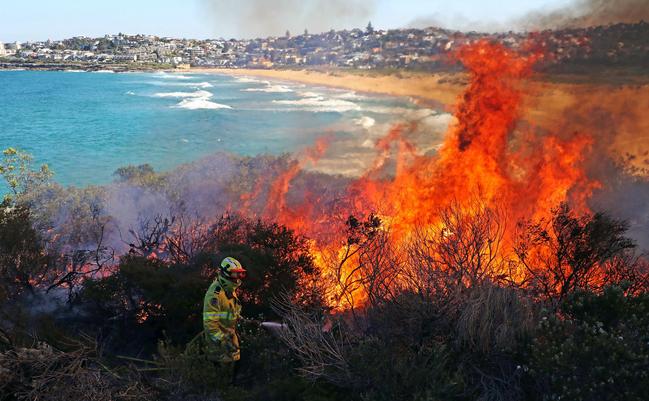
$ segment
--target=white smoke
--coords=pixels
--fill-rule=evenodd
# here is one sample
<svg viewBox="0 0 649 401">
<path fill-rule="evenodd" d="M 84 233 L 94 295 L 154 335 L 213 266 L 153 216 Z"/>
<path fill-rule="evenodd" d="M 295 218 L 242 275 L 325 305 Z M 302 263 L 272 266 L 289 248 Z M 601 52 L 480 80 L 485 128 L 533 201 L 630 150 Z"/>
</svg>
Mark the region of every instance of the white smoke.
<svg viewBox="0 0 649 401">
<path fill-rule="evenodd" d="M 272 1 L 264 0 L 203 0 L 208 9 L 208 16 L 213 25 L 215 34 L 221 36 L 225 31 L 241 38 L 251 38 L 283 35 L 288 30 L 294 34 L 301 34 L 306 28 L 311 32 L 323 32 L 332 29 L 348 29 L 352 27 L 364 27 L 370 19 L 375 6 L 376 0 L 276 0 Z"/>
</svg>

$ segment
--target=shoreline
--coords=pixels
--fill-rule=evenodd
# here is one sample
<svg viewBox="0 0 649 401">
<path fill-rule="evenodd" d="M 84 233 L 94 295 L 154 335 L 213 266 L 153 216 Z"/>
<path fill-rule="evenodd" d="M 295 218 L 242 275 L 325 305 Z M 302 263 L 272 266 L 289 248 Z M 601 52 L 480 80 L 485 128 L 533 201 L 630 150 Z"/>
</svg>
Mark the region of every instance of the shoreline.
<svg viewBox="0 0 649 401">
<path fill-rule="evenodd" d="M 463 91 L 466 79 L 463 74 L 451 73 L 435 73 L 427 74 L 403 71 L 391 75 L 352 71 L 284 70 L 204 68 L 195 67 L 188 70 L 174 70 L 174 72 L 204 73 L 234 76 L 245 76 L 292 82 L 338 89 L 344 89 L 362 93 L 411 98 L 418 104 L 446 108 L 452 106 Z"/>
<path fill-rule="evenodd" d="M 649 106 L 649 84 L 645 81 L 619 83 L 614 76 L 610 81 L 587 82 L 561 81 L 550 75 L 540 75 L 523 82 L 523 96 L 520 113 L 520 118 L 531 126 L 554 132 L 563 131 L 569 123 L 572 131 L 597 136 L 604 135 L 610 143 L 606 146 L 615 158 L 638 170 L 637 174 L 649 176 L 649 116 L 645 113 Z M 402 71 L 391 74 L 368 71 L 345 71 L 234 69 L 202 68 L 194 68 L 180 72 L 209 73 L 233 76 L 247 76 L 348 90 L 364 93 L 411 98 L 417 105 L 437 107 L 452 113 L 454 106 L 468 83 L 466 75 L 462 73 L 426 73 Z M 600 126 L 593 121 L 608 114 L 622 116 L 609 128 Z M 594 111 L 602 115 L 597 117 L 590 114 Z"/>
<path fill-rule="evenodd" d="M 117 73 L 134 72 L 147 72 L 168 71 L 172 70 L 166 65 L 159 66 L 150 64 L 134 65 L 126 63 L 105 64 L 83 63 L 8 63 L 0 61 L 0 71 L 14 71 L 18 70 L 25 71 L 73 71 L 88 72 L 105 71 L 109 70 Z"/>
<path fill-rule="evenodd" d="M 586 133 L 609 131 L 609 150 L 635 168 L 645 171 L 649 170 L 649 116 L 645 113 L 649 106 L 649 74 L 631 80 L 624 76 L 612 75 L 604 80 L 595 74 L 590 82 L 587 75 L 575 80 L 566 75 L 540 74 L 524 82 L 524 94 L 520 117 L 532 126 L 551 131 L 564 130 L 569 119 L 572 131 Z M 408 98 L 419 106 L 435 108 L 452 113 L 454 106 L 468 83 L 467 74 L 447 72 L 428 73 L 403 70 L 395 71 L 355 70 L 324 70 L 302 69 L 297 70 L 235 69 L 196 67 L 179 69 L 169 68 L 132 68 L 128 65 L 105 65 L 92 67 L 87 65 L 45 65 L 41 64 L 19 65 L 8 65 L 0 63 L 0 69 L 53 70 L 81 70 L 89 72 L 114 68 L 112 72 L 151 72 L 212 74 L 230 76 L 245 76 L 353 91 L 361 93 Z M 604 123 L 598 125 L 594 120 L 603 118 L 590 115 L 593 110 L 602 115 L 620 116 L 620 120 L 609 127 Z"/>
</svg>

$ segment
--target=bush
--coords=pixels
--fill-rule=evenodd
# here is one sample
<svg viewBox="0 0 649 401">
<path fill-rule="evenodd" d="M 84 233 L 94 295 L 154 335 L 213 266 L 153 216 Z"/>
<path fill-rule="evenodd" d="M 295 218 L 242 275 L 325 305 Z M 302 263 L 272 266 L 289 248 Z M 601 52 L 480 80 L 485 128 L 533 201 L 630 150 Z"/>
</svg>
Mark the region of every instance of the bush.
<svg viewBox="0 0 649 401">
<path fill-rule="evenodd" d="M 185 347 L 174 347 L 167 341 L 160 342 L 155 364 L 162 372 L 162 395 L 164 400 L 213 399 L 218 398 L 229 401 L 249 400 L 254 401 L 321 401 L 350 400 L 349 395 L 331 386 L 311 383 L 295 374 L 295 370 L 298 366 L 297 361 L 288 349 L 279 340 L 260 328 L 256 324 L 244 323 L 240 329 L 242 357 L 236 372 L 235 383 L 231 382 L 235 372 L 233 364 L 216 364 L 205 357 L 203 337 L 198 337 Z"/>
<path fill-rule="evenodd" d="M 300 304 L 320 307 L 323 303 L 317 287 L 318 273 L 314 265 L 306 238 L 297 235 L 290 229 L 275 223 L 269 223 L 259 220 L 250 220 L 233 216 L 221 220 L 210 229 L 204 250 L 216 256 L 212 262 L 218 265 L 223 257 L 231 255 L 240 260 L 248 272 L 239 293 L 244 313 L 251 317 L 260 315 L 276 317 L 271 306 L 274 299 L 287 294 Z M 217 270 L 211 267 L 208 273 L 212 279 L 215 275 Z"/>
<path fill-rule="evenodd" d="M 541 296 L 557 305 L 567 296 L 577 290 L 601 290 L 602 276 L 606 276 L 605 265 L 636 246 L 626 235 L 628 223 L 614 219 L 604 213 L 598 213 L 591 215 L 577 216 L 564 204 L 554 211 L 551 219 L 528 224 L 515 249 L 516 254 L 526 273 L 526 284 L 537 291 Z M 632 272 L 618 271 L 617 275 L 625 276 Z M 633 268 L 630 264 L 627 268 Z"/>
<path fill-rule="evenodd" d="M 530 395 L 539 400 L 586 400 L 590 401 L 609 400 L 645 400 L 649 389 L 649 295 L 629 296 L 619 287 L 609 287 L 601 294 L 583 291 L 573 294 L 561 306 L 561 314 L 545 316 L 540 324 L 539 332 L 531 347 L 529 379 L 535 383 Z"/>
<path fill-rule="evenodd" d="M 404 400 L 459 400 L 464 386 L 462 375 L 453 360 L 454 354 L 443 341 L 430 336 L 411 342 L 403 338 L 390 341 L 383 337 L 365 337 L 350 349 L 349 356 L 350 370 L 359 389 L 349 389 L 353 392 L 360 390 L 361 400 L 393 401 Z"/>
<path fill-rule="evenodd" d="M 455 327 L 456 334 L 455 349 L 466 383 L 465 391 L 473 392 L 478 400 L 523 400 L 520 365 L 525 362 L 523 353 L 534 332 L 535 306 L 520 290 L 500 287 L 487 282 L 469 289 L 459 299 L 459 312 Z"/>
<path fill-rule="evenodd" d="M 158 260 L 134 256 L 122 257 L 118 272 L 108 277 L 98 280 L 87 280 L 77 302 L 90 313 L 94 321 L 93 326 L 104 328 L 104 345 L 113 351 L 118 351 L 130 354 L 142 354 L 149 355 L 155 351 L 156 343 L 164 334 L 176 344 L 184 344 L 202 330 L 202 304 L 204 294 L 211 281 L 203 276 L 201 268 L 193 265 L 173 265 L 169 266 Z"/>
<path fill-rule="evenodd" d="M 602 214 L 577 216 L 564 205 L 548 220 L 526 224 L 515 249 L 516 259 L 505 249 L 503 215 L 479 204 L 467 210 L 458 206 L 440 212 L 441 225 L 416 231 L 406 244 L 395 244 L 377 216 L 347 219 L 347 240 L 320 260 L 335 267 L 322 273 L 315 268 L 307 239 L 280 225 L 231 215 L 206 223 L 200 217 L 186 220 L 184 176 L 159 175 L 146 165 L 119 169 L 115 188 L 160 192 L 176 206 L 180 217 L 148 216 L 131 233 L 130 251 L 115 264 L 114 253 L 103 244 L 112 220 L 101 212 L 106 193 L 99 188 L 67 189 L 48 183 L 49 170 L 31 171 L 29 159 L 12 150 L 5 154 L 0 171 L 14 193 L 0 208 L 0 400 L 29 399 L 156 399 L 172 401 L 228 400 L 286 400 L 335 401 L 396 400 L 460 401 L 641 400 L 649 391 L 649 306 L 647 262 L 633 252 L 633 243 L 625 237 L 626 224 Z M 210 362 L 203 351 L 201 318 L 203 297 L 224 255 L 241 259 L 249 274 L 240 291 L 244 317 L 239 326 L 242 354 L 235 385 L 231 385 L 232 366 Z M 66 344 L 69 333 L 81 330 L 97 334 L 101 349 Z M 287 326 L 278 339 L 257 327 L 258 320 L 282 316 Z M 225 179 L 233 195 L 253 191 L 254 180 Z M 240 176 L 252 177 L 268 163 L 252 164 Z M 351 308 L 334 313 L 322 302 L 325 294 L 331 303 Z M 52 303 L 68 294 L 65 310 Z M 245 210 L 256 210 L 249 198 Z"/>
<path fill-rule="evenodd" d="M 31 226 L 30 209 L 24 205 L 10 206 L 7 201 L 0 203 L 0 303 L 12 299 L 25 292 L 34 292 L 34 286 L 42 282 L 47 273 L 48 258 L 44 255 L 44 251 L 39 233 Z"/>
<path fill-rule="evenodd" d="M 96 280 L 87 280 L 77 302 L 88 310 L 97 324 L 103 327 L 112 350 L 149 354 L 154 351 L 157 340 L 163 338 L 163 333 L 175 344 L 184 344 L 202 330 L 202 303 L 205 292 L 216 275 L 222 258 L 231 255 L 240 260 L 248 271 L 248 276 L 238 293 L 243 305 L 242 314 L 247 318 L 257 319 L 274 315 L 271 304 L 276 297 L 287 295 L 301 305 L 322 307 L 320 297 L 308 281 L 315 279 L 317 274 L 305 241 L 284 227 L 259 221 L 250 221 L 233 217 L 224 219 L 213 225 L 202 240 L 200 251 L 185 263 L 176 263 L 144 255 L 136 250 L 121 259 L 117 272 L 107 277 Z"/>
</svg>

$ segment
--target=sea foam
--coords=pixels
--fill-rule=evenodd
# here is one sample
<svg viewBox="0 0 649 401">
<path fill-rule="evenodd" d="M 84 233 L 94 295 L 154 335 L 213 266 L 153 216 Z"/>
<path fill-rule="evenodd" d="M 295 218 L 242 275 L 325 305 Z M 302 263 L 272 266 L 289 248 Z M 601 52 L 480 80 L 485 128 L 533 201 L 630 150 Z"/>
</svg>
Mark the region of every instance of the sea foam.
<svg viewBox="0 0 649 401">
<path fill-rule="evenodd" d="M 214 87 L 211 83 L 207 82 L 185 82 L 163 81 L 151 81 L 145 83 L 156 86 L 164 86 L 185 87 L 208 88 Z"/>
<path fill-rule="evenodd" d="M 173 73 L 174 74 L 164 73 L 160 73 L 155 75 L 156 77 L 164 79 L 171 79 L 188 80 L 193 78 L 193 77 L 186 75 L 179 74 Z"/>
<path fill-rule="evenodd" d="M 355 123 L 360 126 L 367 130 L 371 128 L 376 124 L 376 120 L 373 118 L 368 116 L 364 116 L 362 117 L 354 120 Z"/>
<path fill-rule="evenodd" d="M 309 98 L 317 97 L 321 97 L 320 94 L 314 92 L 310 92 L 309 91 L 305 92 L 301 92 L 300 91 L 299 96 Z"/>
<path fill-rule="evenodd" d="M 255 92 L 278 93 L 286 93 L 293 92 L 293 90 L 283 85 L 268 85 L 268 86 L 261 88 L 248 88 L 240 90 L 243 92 Z"/>
<path fill-rule="evenodd" d="M 174 107 L 192 110 L 205 109 L 232 109 L 232 107 L 227 105 L 217 103 L 209 101 L 208 98 L 189 98 L 183 100 Z"/>
<path fill-rule="evenodd" d="M 153 97 L 166 98 L 209 98 L 213 96 L 213 94 L 207 91 L 201 90 L 193 92 L 166 92 L 156 93 L 152 95 Z"/>
<path fill-rule="evenodd" d="M 362 109 L 358 104 L 344 100 L 332 99 L 326 99 L 320 96 L 316 97 L 312 97 L 295 100 L 273 100 L 273 104 L 277 104 L 291 106 L 295 106 L 294 110 L 302 110 L 316 112 L 337 112 L 341 113 L 351 111 L 358 111 Z"/>
<path fill-rule="evenodd" d="M 236 81 L 243 83 L 261 83 L 265 84 L 270 85 L 270 82 L 265 80 L 260 80 L 247 77 L 240 77 L 236 79 L 238 80 Z"/>
<path fill-rule="evenodd" d="M 353 91 L 349 91 L 351 92 L 345 92 L 336 96 L 336 97 L 340 99 L 353 100 L 357 100 L 364 99 L 367 97 L 359 95 L 355 92 Z"/>
</svg>

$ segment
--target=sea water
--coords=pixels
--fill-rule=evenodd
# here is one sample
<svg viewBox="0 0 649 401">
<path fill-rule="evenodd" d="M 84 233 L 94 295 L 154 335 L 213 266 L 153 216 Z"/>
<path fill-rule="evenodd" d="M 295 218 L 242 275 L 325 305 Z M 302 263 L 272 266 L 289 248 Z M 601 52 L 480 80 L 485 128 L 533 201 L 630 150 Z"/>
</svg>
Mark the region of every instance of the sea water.
<svg viewBox="0 0 649 401">
<path fill-rule="evenodd" d="M 65 185 L 103 184 L 112 181 L 114 171 L 121 166 L 149 163 L 158 171 L 163 171 L 212 153 L 222 151 L 241 155 L 274 154 L 298 151 L 313 144 L 319 136 L 328 135 L 338 139 L 348 147 L 338 151 L 344 161 L 331 163 L 341 167 L 346 159 L 352 164 L 360 149 L 371 148 L 377 139 L 386 133 L 391 123 L 408 115 L 418 118 L 439 118 L 439 112 L 420 108 L 408 99 L 365 95 L 352 92 L 290 83 L 215 74 L 161 73 L 112 73 L 49 71 L 0 71 L 0 148 L 15 147 L 29 152 L 38 164 L 47 163 L 54 172 L 57 181 Z"/>
</svg>

